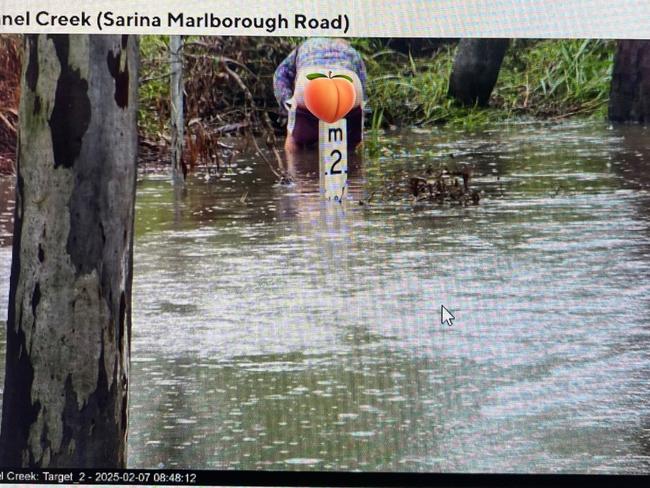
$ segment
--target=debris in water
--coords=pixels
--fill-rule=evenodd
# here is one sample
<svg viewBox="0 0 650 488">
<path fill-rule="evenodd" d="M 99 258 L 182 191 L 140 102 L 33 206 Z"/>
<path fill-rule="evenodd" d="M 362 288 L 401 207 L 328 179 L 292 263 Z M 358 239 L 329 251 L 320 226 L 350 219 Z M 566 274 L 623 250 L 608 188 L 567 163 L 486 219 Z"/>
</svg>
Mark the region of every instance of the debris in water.
<svg viewBox="0 0 650 488">
<path fill-rule="evenodd" d="M 424 176 L 417 175 L 413 176 L 409 179 L 409 185 L 414 203 L 424 201 L 440 203 L 449 202 L 456 202 L 465 205 L 473 204 L 476 205 L 480 202 L 480 193 L 476 190 L 471 190 L 469 185 L 471 177 L 471 169 L 466 167 L 456 171 L 449 171 L 447 167 L 443 167 L 441 170 L 435 171 L 428 169 Z M 461 184 L 459 178 L 463 179 Z"/>
</svg>

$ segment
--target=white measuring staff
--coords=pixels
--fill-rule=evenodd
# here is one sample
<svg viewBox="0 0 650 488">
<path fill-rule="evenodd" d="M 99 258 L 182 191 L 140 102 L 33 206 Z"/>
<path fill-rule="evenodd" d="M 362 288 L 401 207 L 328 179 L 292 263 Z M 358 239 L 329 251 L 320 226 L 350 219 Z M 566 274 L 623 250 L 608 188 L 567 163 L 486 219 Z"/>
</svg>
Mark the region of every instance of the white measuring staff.
<svg viewBox="0 0 650 488">
<path fill-rule="evenodd" d="M 328 200 L 341 201 L 346 197 L 348 183 L 347 126 L 345 117 L 331 124 L 319 120 L 319 161 L 320 183 L 321 194 Z"/>
</svg>

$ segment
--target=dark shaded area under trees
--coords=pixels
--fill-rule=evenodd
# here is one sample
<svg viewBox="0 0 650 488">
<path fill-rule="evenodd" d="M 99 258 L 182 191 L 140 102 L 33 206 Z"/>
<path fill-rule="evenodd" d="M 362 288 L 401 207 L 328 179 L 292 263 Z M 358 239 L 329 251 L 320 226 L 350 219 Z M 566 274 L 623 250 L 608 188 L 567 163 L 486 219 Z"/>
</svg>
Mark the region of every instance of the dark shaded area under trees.
<svg viewBox="0 0 650 488">
<path fill-rule="evenodd" d="M 650 123 L 650 40 L 621 40 L 618 44 L 613 70 L 609 106 L 609 119 L 616 122 L 627 122 Z"/>
<path fill-rule="evenodd" d="M 469 106 L 477 105 L 482 106 L 487 105 L 498 78 L 500 68 L 510 41 L 506 39 L 461 39 L 457 48 L 449 84 L 449 95 L 455 98 L 463 104 Z"/>
</svg>

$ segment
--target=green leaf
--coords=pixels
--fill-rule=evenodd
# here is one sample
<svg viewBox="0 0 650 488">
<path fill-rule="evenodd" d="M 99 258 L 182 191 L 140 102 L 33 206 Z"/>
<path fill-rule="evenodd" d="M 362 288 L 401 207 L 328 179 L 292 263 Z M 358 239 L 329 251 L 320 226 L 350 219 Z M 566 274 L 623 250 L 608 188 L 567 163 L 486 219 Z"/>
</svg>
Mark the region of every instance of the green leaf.
<svg viewBox="0 0 650 488">
<path fill-rule="evenodd" d="M 331 77 L 334 78 L 343 78 L 347 80 L 352 83 L 353 83 L 353 81 L 351 77 L 346 75 L 341 74 Z"/>
<path fill-rule="evenodd" d="M 324 74 L 320 73 L 313 73 L 306 75 L 307 79 L 310 80 L 316 79 L 319 78 L 326 78 L 328 77 Z"/>
</svg>

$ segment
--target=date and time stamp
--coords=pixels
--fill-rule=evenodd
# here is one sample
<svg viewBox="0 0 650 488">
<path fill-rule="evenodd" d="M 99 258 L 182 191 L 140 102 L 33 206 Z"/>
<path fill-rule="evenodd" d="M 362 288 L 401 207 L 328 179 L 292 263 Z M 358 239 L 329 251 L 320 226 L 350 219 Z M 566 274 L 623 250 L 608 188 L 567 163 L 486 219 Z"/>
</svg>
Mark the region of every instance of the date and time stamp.
<svg viewBox="0 0 650 488">
<path fill-rule="evenodd" d="M 159 471 L 137 470 L 107 470 L 95 469 L 83 470 L 79 469 L 67 470 L 31 470 L 27 469 L 13 470 L 0 470 L 0 483 L 40 483 L 63 484 L 134 484 L 151 485 L 162 484 L 171 485 L 175 484 L 184 485 L 198 484 L 197 473 L 186 471 Z"/>
</svg>

